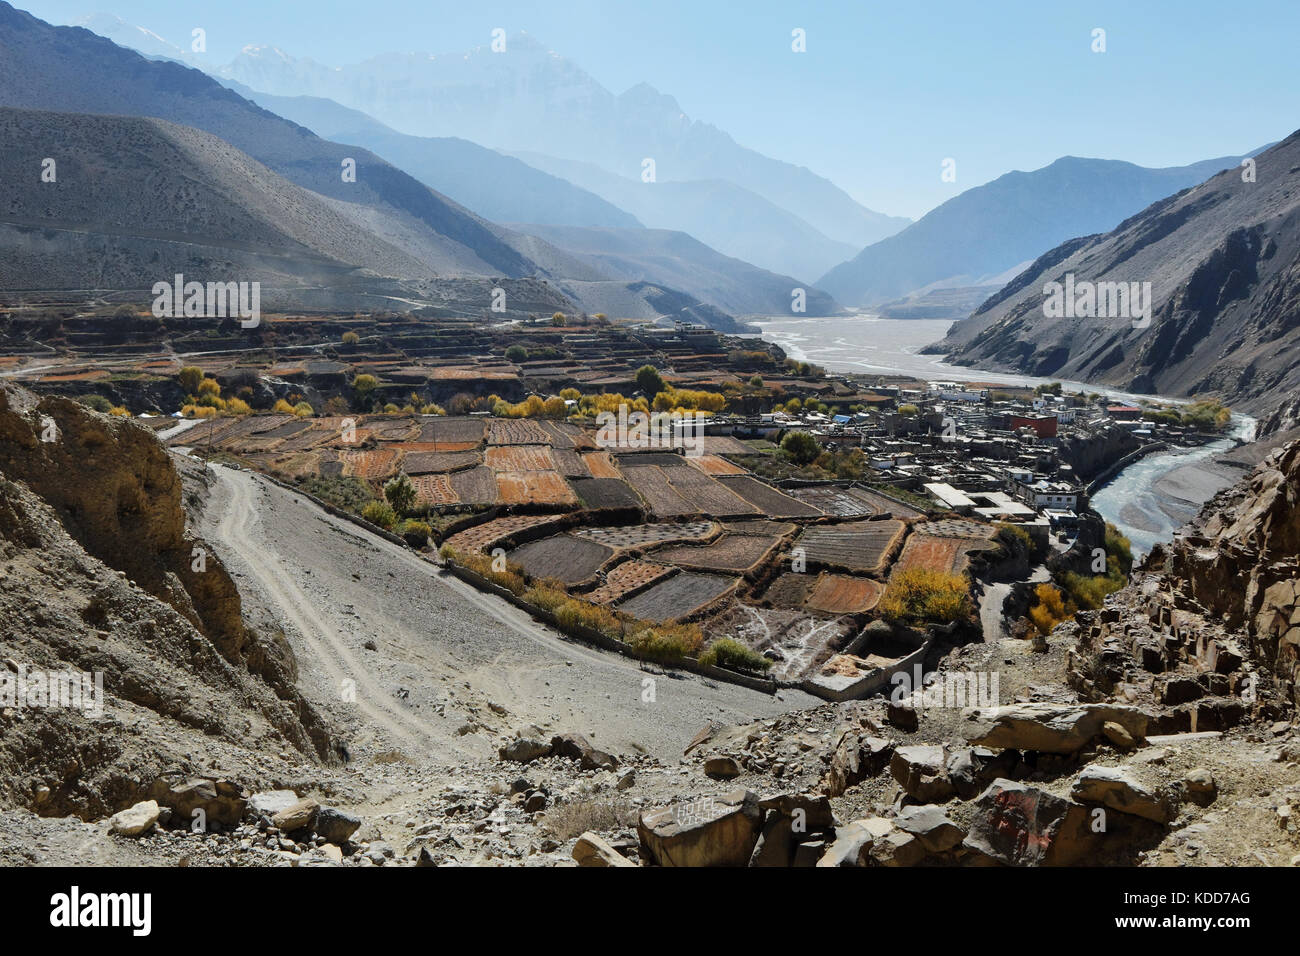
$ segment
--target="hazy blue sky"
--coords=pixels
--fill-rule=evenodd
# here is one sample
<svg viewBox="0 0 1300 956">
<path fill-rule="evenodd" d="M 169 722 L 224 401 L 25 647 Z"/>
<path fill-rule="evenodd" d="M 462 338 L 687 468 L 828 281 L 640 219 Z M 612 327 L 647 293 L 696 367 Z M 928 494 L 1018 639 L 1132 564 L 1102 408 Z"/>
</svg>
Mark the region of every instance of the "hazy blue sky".
<svg viewBox="0 0 1300 956">
<path fill-rule="evenodd" d="M 67 23 L 92 12 L 111 12 L 181 44 L 195 25 L 207 29 L 208 56 L 225 64 L 246 44 L 268 43 L 327 64 L 354 62 L 392 49 L 448 53 L 487 43 L 493 27 L 528 31 L 617 93 L 642 80 L 675 97 L 689 116 L 720 126 L 742 144 L 827 175 L 872 209 L 915 217 L 956 193 L 1014 169 L 1036 169 L 1063 155 L 1104 157 L 1161 167 L 1239 153 L 1277 139 L 1300 127 L 1296 41 L 1300 34 L 1300 1 L 1272 0 L 1237 5 L 1216 0 L 1064 2 L 1057 0 L 925 3 L 919 0 L 776 3 L 694 0 L 519 2 L 412 0 L 225 1 L 205 4 L 158 0 L 15 0 L 16 5 L 52 22 Z M 789 39 L 795 26 L 807 30 L 807 53 L 792 53 Z M 1092 29 L 1105 28 L 1107 52 L 1092 53 Z M 956 183 L 941 182 L 941 162 L 956 159 Z"/>
</svg>

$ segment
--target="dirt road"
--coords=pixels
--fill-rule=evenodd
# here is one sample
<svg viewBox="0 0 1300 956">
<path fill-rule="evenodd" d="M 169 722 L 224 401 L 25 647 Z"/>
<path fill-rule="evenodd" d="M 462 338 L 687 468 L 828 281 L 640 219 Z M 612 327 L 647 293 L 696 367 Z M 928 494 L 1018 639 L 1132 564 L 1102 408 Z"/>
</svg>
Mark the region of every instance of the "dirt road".
<svg viewBox="0 0 1300 956">
<path fill-rule="evenodd" d="M 479 592 L 411 552 L 326 513 L 306 499 L 250 473 L 214 466 L 217 477 L 201 530 L 236 576 L 250 617 L 261 627 L 282 627 L 298 658 L 303 691 L 347 728 L 348 745 L 358 756 L 396 751 L 409 758 L 454 758 L 490 756 L 497 735 L 531 722 L 549 732 L 581 732 L 612 753 L 644 751 L 671 762 L 706 720 L 739 723 L 817 704 L 811 696 L 786 691 L 779 698 L 690 675 L 650 672 L 634 661 L 570 641 L 514 607 Z"/>
</svg>

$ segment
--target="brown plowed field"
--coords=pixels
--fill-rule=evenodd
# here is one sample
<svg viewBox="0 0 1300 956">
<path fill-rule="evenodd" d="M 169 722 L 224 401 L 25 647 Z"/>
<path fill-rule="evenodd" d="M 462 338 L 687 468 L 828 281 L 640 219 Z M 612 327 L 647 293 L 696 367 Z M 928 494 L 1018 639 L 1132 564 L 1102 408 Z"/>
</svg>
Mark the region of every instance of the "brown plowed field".
<svg viewBox="0 0 1300 956">
<path fill-rule="evenodd" d="M 368 416 L 364 424 L 379 441 L 400 441 L 417 440 L 422 428 L 417 421 L 409 417 L 401 418 L 395 418 Z"/>
<path fill-rule="evenodd" d="M 579 504 L 576 496 L 565 480 L 555 471 L 528 471 L 506 472 L 496 472 L 498 499 L 502 504 L 539 504 L 575 506 Z"/>
<path fill-rule="evenodd" d="M 755 450 L 734 437 L 725 435 L 707 435 L 701 437 L 699 450 L 708 455 L 753 455 Z"/>
<path fill-rule="evenodd" d="M 981 542 L 973 539 L 914 533 L 909 538 L 893 571 L 916 567 L 943 572 L 962 572 L 969 566 L 969 552 L 997 547 L 989 542 Z"/>
<path fill-rule="evenodd" d="M 608 571 L 602 585 L 585 595 L 585 599 L 595 604 L 608 604 L 618 600 L 629 593 L 645 586 L 671 572 L 670 568 L 649 562 L 634 559 L 622 563 Z"/>
<path fill-rule="evenodd" d="M 924 512 L 901 503 L 869 489 L 854 488 L 850 490 L 853 496 L 862 500 L 879 514 L 888 514 L 897 519 L 908 520 L 924 517 Z"/>
<path fill-rule="evenodd" d="M 591 579 L 599 569 L 613 554 L 612 550 L 590 540 L 563 534 L 526 543 L 509 554 L 509 560 L 519 564 L 531 578 L 555 578 L 569 587 Z"/>
<path fill-rule="evenodd" d="M 398 452 L 391 448 L 382 448 L 378 449 L 368 449 L 341 450 L 338 455 L 343 463 L 343 476 L 356 477 L 366 479 L 378 479 L 387 477 L 395 472 Z"/>
<path fill-rule="evenodd" d="M 787 522 L 779 522 L 760 519 L 727 522 L 723 523 L 723 531 L 734 534 L 753 534 L 782 537 L 796 529 L 797 525 Z"/>
<path fill-rule="evenodd" d="M 714 516 L 763 514 L 762 509 L 734 492 L 731 486 L 713 478 L 693 468 L 682 467 L 663 470 L 673 489 L 686 501 L 692 504 L 694 511 Z M 746 481 L 751 479 L 732 479 L 732 481 Z"/>
<path fill-rule="evenodd" d="M 775 606 L 786 608 L 799 608 L 803 606 L 813 580 L 810 574 L 787 572 L 780 575 L 768 588 L 762 598 Z"/>
<path fill-rule="evenodd" d="M 591 449 L 596 447 L 594 441 L 581 429 L 565 422 L 544 421 L 540 423 L 550 437 L 550 443 L 553 448 L 569 450 L 578 449 Z"/>
<path fill-rule="evenodd" d="M 623 476 L 621 472 L 614 463 L 612 457 L 608 451 L 595 451 L 583 455 L 583 460 L 591 474 L 595 478 L 622 480 Z"/>
<path fill-rule="evenodd" d="M 537 421 L 529 419 L 494 419 L 489 422 L 488 441 L 490 445 L 532 444 L 539 445 L 547 445 L 550 441 L 550 436 Z"/>
<path fill-rule="evenodd" d="M 884 591 L 884 585 L 871 579 L 838 574 L 822 573 L 804 603 L 808 608 L 834 614 L 850 614 L 867 612 L 875 607 Z"/>
<path fill-rule="evenodd" d="M 491 445 L 486 449 L 485 464 L 496 472 L 523 472 L 528 471 L 555 472 L 555 464 L 548 447 L 541 445 Z"/>
<path fill-rule="evenodd" d="M 592 477 L 589 470 L 581 455 L 574 451 L 552 447 L 551 456 L 555 463 L 556 470 L 566 477 Z"/>
<path fill-rule="evenodd" d="M 298 452 L 287 457 L 277 459 L 273 466 L 276 470 L 293 477 L 308 477 L 320 474 L 321 454 L 317 452 Z"/>
<path fill-rule="evenodd" d="M 753 535 L 732 535 L 723 536 L 706 545 L 672 547 L 654 552 L 654 559 L 670 565 L 707 570 L 747 572 L 764 560 L 778 542 L 778 538 Z"/>
<path fill-rule="evenodd" d="M 451 484 L 449 477 L 445 474 L 422 474 L 413 476 L 411 480 L 417 494 L 418 504 L 432 506 L 457 504 L 459 500 Z"/>
<path fill-rule="evenodd" d="M 804 548 L 808 562 L 846 568 L 852 570 L 878 573 L 883 571 L 886 557 L 904 534 L 905 526 L 901 521 L 890 519 L 852 522 L 835 525 L 814 526 L 806 529 L 797 541 L 795 546 Z"/>
<path fill-rule="evenodd" d="M 749 473 L 746 469 L 726 459 L 716 455 L 687 456 L 688 463 L 709 475 L 744 475 Z"/>
</svg>

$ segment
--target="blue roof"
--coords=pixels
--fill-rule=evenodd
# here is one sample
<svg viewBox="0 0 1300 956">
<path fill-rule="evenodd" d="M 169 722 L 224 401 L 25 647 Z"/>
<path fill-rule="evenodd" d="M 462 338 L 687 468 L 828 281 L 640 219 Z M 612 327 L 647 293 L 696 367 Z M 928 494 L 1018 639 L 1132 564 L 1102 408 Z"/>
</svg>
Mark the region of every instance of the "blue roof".
<svg viewBox="0 0 1300 956">
<path fill-rule="evenodd" d="M 836 415 L 832 417 L 834 422 L 840 424 L 846 424 L 852 421 L 851 417 L 847 415 Z"/>
</svg>

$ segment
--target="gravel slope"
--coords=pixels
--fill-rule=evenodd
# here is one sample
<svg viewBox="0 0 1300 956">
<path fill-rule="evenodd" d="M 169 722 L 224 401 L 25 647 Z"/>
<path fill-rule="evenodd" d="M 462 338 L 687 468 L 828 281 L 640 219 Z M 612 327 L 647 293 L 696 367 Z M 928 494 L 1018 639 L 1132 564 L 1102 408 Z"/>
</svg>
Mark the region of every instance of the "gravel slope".
<svg viewBox="0 0 1300 956">
<path fill-rule="evenodd" d="M 671 763 L 705 722 L 741 723 L 818 704 L 814 698 L 786 690 L 777 697 L 688 675 L 654 673 L 633 661 L 570 641 L 512 606 L 477 591 L 414 554 L 329 515 L 304 498 L 252 474 L 216 466 L 219 478 L 206 509 L 202 531 L 234 572 L 250 615 L 262 626 L 282 626 L 298 657 L 302 690 L 348 729 L 345 737 L 355 756 L 396 750 L 408 758 L 492 756 L 497 735 L 531 722 L 547 730 L 584 733 L 598 746 L 616 753 L 647 752 Z M 654 678 L 655 701 L 643 702 L 643 680 Z"/>
</svg>

